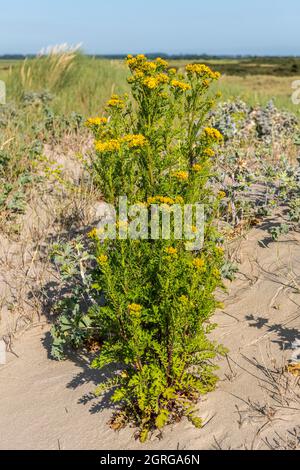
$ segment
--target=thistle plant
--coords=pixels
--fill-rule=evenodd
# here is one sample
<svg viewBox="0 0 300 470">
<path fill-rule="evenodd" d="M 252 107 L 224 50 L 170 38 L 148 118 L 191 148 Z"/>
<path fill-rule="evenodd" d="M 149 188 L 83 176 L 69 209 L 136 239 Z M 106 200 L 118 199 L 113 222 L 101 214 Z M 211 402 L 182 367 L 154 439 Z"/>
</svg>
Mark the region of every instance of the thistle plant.
<svg viewBox="0 0 300 470">
<path fill-rule="evenodd" d="M 207 126 L 207 116 L 215 101 L 207 96 L 210 86 L 220 75 L 201 64 L 189 64 L 183 74 L 169 68 L 168 63 L 160 58 L 150 62 L 144 55 L 128 56 L 127 61 L 131 74 L 128 80 L 132 91 L 130 96 L 112 96 L 106 107 L 106 114 L 89 119 L 86 124 L 93 132 L 95 139 L 95 152 L 91 161 L 90 169 L 107 202 L 117 206 L 119 196 L 126 195 L 130 204 L 136 204 L 150 215 L 154 205 L 171 214 L 174 206 L 199 203 L 205 205 L 204 245 L 201 251 L 187 250 L 187 238 L 177 239 L 173 232 L 167 240 L 161 236 L 154 239 L 142 236 L 132 239 L 123 236 L 133 216 L 123 220 L 117 208 L 117 236 L 113 239 L 104 238 L 100 230 L 92 230 L 93 254 L 97 265 L 93 273 L 93 284 L 98 293 L 89 314 L 102 340 L 101 352 L 93 362 L 94 369 L 116 364 L 122 368 L 96 390 L 99 396 L 110 391 L 111 400 L 120 406 L 111 423 L 115 430 L 131 422 L 138 427 L 141 441 L 145 441 L 152 430 L 185 416 L 200 428 L 201 420 L 195 412 L 200 396 L 214 389 L 217 379 L 214 358 L 223 352 L 222 348 L 209 339 L 208 335 L 216 327 L 210 319 L 218 304 L 214 295 L 216 288 L 222 286 L 223 251 L 215 223 L 222 194 L 215 194 L 209 183 L 216 146 L 222 143 L 222 136 L 218 130 Z M 196 238 L 198 228 L 191 226 Z"/>
</svg>

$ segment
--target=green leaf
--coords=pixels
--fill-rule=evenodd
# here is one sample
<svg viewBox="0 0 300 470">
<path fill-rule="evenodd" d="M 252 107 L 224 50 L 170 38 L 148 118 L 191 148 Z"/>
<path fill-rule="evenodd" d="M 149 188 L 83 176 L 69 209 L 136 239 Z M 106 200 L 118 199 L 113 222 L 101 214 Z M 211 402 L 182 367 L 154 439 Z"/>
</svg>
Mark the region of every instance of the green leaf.
<svg viewBox="0 0 300 470">
<path fill-rule="evenodd" d="M 189 419 L 194 426 L 199 429 L 201 429 L 203 426 L 203 422 L 201 418 L 200 417 L 192 416 L 190 417 L 189 418 Z"/>
<path fill-rule="evenodd" d="M 149 433 L 149 430 L 147 428 L 143 428 L 140 433 L 140 441 L 141 443 L 145 443 L 147 441 Z"/>
<path fill-rule="evenodd" d="M 158 429 L 161 429 L 167 424 L 169 416 L 169 411 L 165 409 L 162 409 L 157 417 L 155 422 Z"/>
<path fill-rule="evenodd" d="M 168 388 L 164 391 L 163 396 L 163 397 L 167 399 L 168 400 L 174 399 L 176 395 L 175 393 L 175 389 L 173 388 Z"/>
<path fill-rule="evenodd" d="M 69 318 L 65 316 L 62 316 L 59 321 L 60 330 L 63 332 L 66 332 L 73 329 L 73 325 Z"/>
<path fill-rule="evenodd" d="M 86 315 L 87 316 L 82 317 L 78 324 L 79 328 L 87 328 L 91 326 L 92 325 L 92 321 L 90 317 Z"/>
<path fill-rule="evenodd" d="M 113 395 L 112 400 L 116 403 L 122 401 L 126 396 L 126 390 L 123 388 L 118 388 Z"/>
<path fill-rule="evenodd" d="M 101 285 L 100 284 L 96 282 L 97 283 L 93 283 L 91 286 L 92 289 L 94 290 L 101 291 L 102 289 Z"/>
</svg>

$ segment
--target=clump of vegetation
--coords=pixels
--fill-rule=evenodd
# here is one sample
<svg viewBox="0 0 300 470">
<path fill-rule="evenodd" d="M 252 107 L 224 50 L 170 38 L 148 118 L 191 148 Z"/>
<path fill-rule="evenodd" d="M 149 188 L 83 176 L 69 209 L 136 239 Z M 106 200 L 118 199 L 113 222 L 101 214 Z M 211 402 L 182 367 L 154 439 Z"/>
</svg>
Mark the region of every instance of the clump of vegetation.
<svg viewBox="0 0 300 470">
<path fill-rule="evenodd" d="M 237 138 L 241 141 L 249 138 L 256 139 L 266 144 L 271 144 L 272 142 L 279 141 L 293 137 L 298 125 L 298 120 L 291 112 L 279 110 L 271 100 L 266 106 L 256 106 L 252 107 L 240 99 L 220 103 L 212 113 L 212 121 L 216 127 L 222 131 L 224 138 L 228 141 Z"/>
<path fill-rule="evenodd" d="M 18 105 L 9 103 L 0 107 L 0 221 L 14 220 L 19 214 L 24 214 L 26 210 L 28 192 L 33 185 L 42 181 L 44 176 L 48 176 L 47 169 L 51 172 L 53 168 L 45 163 L 44 144 L 57 144 L 66 134 L 75 135 L 83 124 L 84 118 L 75 112 L 67 116 L 55 113 L 52 107 L 53 96 L 46 92 L 34 93 L 27 92 Z"/>
<path fill-rule="evenodd" d="M 113 91 L 124 93 L 128 87 L 126 80 L 126 72 L 124 66 L 117 61 L 101 60 L 83 56 L 78 48 L 64 45 L 47 48 L 36 57 L 15 62 L 3 76 L 0 71 L 0 78 L 6 82 L 7 96 L 8 100 L 21 103 L 28 94 L 50 94 L 53 99 L 52 107 L 56 114 L 69 114 L 75 111 L 80 114 L 87 115 L 98 112 Z"/>
<path fill-rule="evenodd" d="M 64 292 L 64 297 L 56 302 L 54 306 L 54 311 L 59 313 L 59 323 L 52 328 L 52 356 L 56 359 L 62 359 L 66 352 L 66 348 L 71 345 L 74 348 L 79 348 L 90 339 L 94 337 L 96 331 L 90 315 L 84 315 L 83 312 L 87 312 L 90 307 L 96 304 L 93 294 L 95 293 L 93 284 L 92 269 L 94 257 L 85 247 L 83 239 L 80 237 L 68 243 L 58 243 L 52 246 L 51 255 L 53 261 L 60 273 L 61 279 L 61 288 Z"/>
<path fill-rule="evenodd" d="M 45 144 L 56 145 L 60 144 L 69 137 L 74 139 L 80 133 L 85 138 L 83 123 L 87 115 L 101 108 L 114 89 L 124 91 L 127 87 L 124 68 L 105 60 L 93 60 L 82 55 L 78 49 L 63 45 L 49 48 L 34 58 L 9 63 L 5 70 L 1 70 L 0 78 L 6 82 L 7 104 L 0 104 L 0 224 L 7 233 L 14 227 L 18 227 L 16 218 L 26 212 L 28 197 L 31 189 L 46 178 L 58 171 L 44 154 Z M 13 223 L 7 224 L 7 219 Z M 76 101 L 76 109 L 73 108 Z"/>
<path fill-rule="evenodd" d="M 94 360 L 93 367 L 101 369 L 108 365 L 118 364 L 122 368 L 96 390 L 100 395 L 113 389 L 112 401 L 121 405 L 112 422 L 112 426 L 117 429 L 131 422 L 138 426 L 140 440 L 145 441 L 151 430 L 162 427 L 184 415 L 197 426 L 201 427 L 201 419 L 197 416 L 195 407 L 200 396 L 213 389 L 217 381 L 213 359 L 223 352 L 222 348 L 208 339 L 208 335 L 215 327 L 210 318 L 219 304 L 214 297 L 215 288 L 222 286 L 223 251 L 215 222 L 222 194 L 216 195 L 208 184 L 216 147 L 223 139 L 219 131 L 207 126 L 207 114 L 215 102 L 207 97 L 210 86 L 219 76 L 204 65 L 188 65 L 184 74 L 178 73 L 160 58 L 150 62 L 141 55 L 136 57 L 129 56 L 127 62 L 132 74 L 128 80 L 132 90 L 132 97 L 112 95 L 106 107 L 106 115 L 89 119 L 86 124 L 93 131 L 95 138 L 95 154 L 92 158 L 90 169 L 107 202 L 117 205 L 118 197 L 126 195 L 130 204 L 136 204 L 148 214 L 146 225 L 150 231 L 150 216 L 153 206 L 170 215 L 176 204 L 180 209 L 186 204 L 203 203 L 206 207 L 204 246 L 201 251 L 187 249 L 190 238 L 177 239 L 172 229 L 170 239 L 146 237 L 142 229 L 136 239 L 123 236 L 133 222 L 136 214 L 124 219 L 117 208 L 117 237 L 107 238 L 103 232 L 95 230 L 90 234 L 93 244 L 95 267 L 92 272 L 93 304 L 88 311 L 92 329 L 103 340 L 99 357 Z M 63 337 L 62 323 L 58 323 L 55 338 Z M 199 227 L 192 227 L 193 239 L 197 239 Z"/>
<path fill-rule="evenodd" d="M 296 152 L 295 137 L 298 132 L 298 122 L 295 116 L 290 113 L 280 111 L 271 102 L 265 107 L 251 107 L 241 100 L 235 101 L 230 100 L 219 104 L 210 115 L 211 124 L 223 133 L 224 139 L 224 144 L 218 154 L 215 169 L 217 173 L 214 183 L 224 194 L 220 208 L 220 218 L 223 223 L 223 234 L 234 238 L 236 234 L 257 224 L 263 218 L 272 216 L 277 210 L 282 212 L 284 206 L 289 206 L 295 195 L 295 191 L 298 186 L 299 172 L 295 163 Z M 297 207 L 295 202 L 289 215 L 290 221 L 297 218 Z"/>
<path fill-rule="evenodd" d="M 274 241 L 278 241 L 280 237 L 280 236 L 288 234 L 290 230 L 290 227 L 286 224 L 280 224 L 279 226 L 270 228 L 269 231 L 270 234 L 273 240 Z"/>
<path fill-rule="evenodd" d="M 73 70 L 75 65 L 75 61 L 78 51 L 78 47 L 60 46 L 55 46 L 41 52 L 37 58 L 29 60 L 25 59 L 20 65 L 19 74 L 14 74 L 9 82 L 10 87 L 13 91 L 15 97 L 22 99 L 24 93 L 29 91 L 40 92 L 46 90 L 56 93 L 70 84 L 74 78 L 74 74 Z M 39 88 L 42 86 L 42 90 Z"/>
</svg>

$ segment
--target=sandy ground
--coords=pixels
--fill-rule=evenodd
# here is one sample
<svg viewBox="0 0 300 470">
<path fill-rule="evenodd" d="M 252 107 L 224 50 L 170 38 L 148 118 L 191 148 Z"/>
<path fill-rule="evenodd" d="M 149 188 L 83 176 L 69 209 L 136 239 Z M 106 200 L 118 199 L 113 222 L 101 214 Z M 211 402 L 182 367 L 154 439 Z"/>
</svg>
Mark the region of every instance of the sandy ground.
<svg viewBox="0 0 300 470">
<path fill-rule="evenodd" d="M 64 148 L 45 146 L 45 156 L 51 161 L 63 168 L 64 179 L 73 185 L 77 189 L 82 189 L 80 194 L 65 188 L 54 180 L 47 180 L 41 185 L 37 185 L 32 188 L 28 197 L 26 213 L 7 225 L 8 230 L 13 224 L 19 227 L 19 235 L 9 231 L 5 233 L 0 230 L 0 338 L 4 337 L 9 344 L 11 337 L 28 328 L 32 322 L 41 317 L 45 308 L 44 304 L 46 299 L 42 298 L 45 293 L 45 285 L 57 282 L 57 274 L 50 261 L 49 250 L 52 244 L 60 240 L 69 240 L 80 234 L 88 232 L 97 221 L 97 210 L 100 203 L 87 184 L 85 188 L 80 187 L 83 176 L 83 168 L 74 155 L 75 151 L 68 140 L 62 144 Z M 78 146 L 82 148 L 86 147 L 79 142 Z"/>
<path fill-rule="evenodd" d="M 292 233 L 275 243 L 269 241 L 266 230 L 266 221 L 260 226 L 254 229 L 240 242 L 236 254 L 240 262 L 240 272 L 225 296 L 225 310 L 216 313 L 215 319 L 219 326 L 214 335 L 217 340 L 230 349 L 229 356 L 220 362 L 220 381 L 216 391 L 208 395 L 199 405 L 199 413 L 206 423 L 202 430 L 196 430 L 187 420 L 169 427 L 161 434 L 154 434 L 144 446 L 134 439 L 134 429 L 125 429 L 118 433 L 111 430 L 107 424 L 112 412 L 108 405 L 90 396 L 96 384 L 101 381 L 101 372 L 90 370 L 88 358 L 76 357 L 61 363 L 49 359 L 50 336 L 47 322 L 36 325 L 25 332 L 14 345 L 13 352 L 8 354 L 8 363 L 0 368 L 0 449 L 176 449 L 254 449 L 269 448 L 286 449 L 300 447 L 300 390 L 299 379 L 283 371 L 292 353 L 291 345 L 296 339 L 300 339 L 300 291 L 297 282 L 300 278 L 300 234 Z"/>
</svg>

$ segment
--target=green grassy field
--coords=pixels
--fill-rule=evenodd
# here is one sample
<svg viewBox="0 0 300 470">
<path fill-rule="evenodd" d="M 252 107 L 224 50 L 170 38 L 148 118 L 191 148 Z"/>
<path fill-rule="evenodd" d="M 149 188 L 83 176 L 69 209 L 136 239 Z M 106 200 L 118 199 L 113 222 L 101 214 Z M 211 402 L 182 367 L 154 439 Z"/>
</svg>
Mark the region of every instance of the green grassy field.
<svg viewBox="0 0 300 470">
<path fill-rule="evenodd" d="M 55 96 L 54 107 L 56 111 L 66 113 L 75 111 L 86 116 L 97 113 L 101 110 L 105 101 L 113 93 L 122 93 L 128 90 L 126 79 L 127 73 L 123 61 L 100 59 L 78 55 L 71 60 L 67 57 L 58 63 L 49 58 L 31 59 L 25 61 L 9 60 L 0 61 L 0 79 L 6 81 L 7 87 L 8 101 L 19 101 L 25 92 L 41 92 L 47 90 Z M 213 68 L 222 73 L 222 78 L 216 86 L 222 93 L 224 100 L 239 97 L 251 105 L 265 105 L 271 98 L 279 108 L 288 110 L 299 115 L 299 107 L 293 104 L 291 98 L 293 81 L 300 78 L 300 59 L 292 59 L 258 58 L 256 59 L 212 59 L 205 62 Z M 180 69 L 186 64 L 186 60 L 170 61 L 170 66 L 175 66 Z"/>
<path fill-rule="evenodd" d="M 288 110 L 296 115 L 300 115 L 300 107 L 292 103 L 292 83 L 296 80 L 300 80 L 300 60 L 291 58 L 257 58 L 255 59 L 245 59 L 241 60 L 235 59 L 214 59 L 205 61 L 204 63 L 222 74 L 221 80 L 217 83 L 216 88 L 222 92 L 223 100 L 240 98 L 250 105 L 254 106 L 258 104 L 264 106 L 272 99 L 278 108 Z M 186 61 L 171 61 L 171 65 L 180 69 L 185 66 Z"/>
<path fill-rule="evenodd" d="M 201 60 L 204 64 L 217 67 L 222 74 L 238 76 L 245 76 L 262 75 L 282 77 L 291 77 L 300 75 L 300 59 L 292 57 L 252 57 L 250 58 L 227 59 L 226 58 L 216 59 L 214 58 Z M 171 62 L 173 66 L 180 67 L 186 63 L 186 60 L 175 60 Z"/>
<path fill-rule="evenodd" d="M 53 104 L 56 111 L 66 113 L 74 111 L 86 115 L 97 112 L 112 93 L 123 93 L 127 90 L 126 75 L 123 64 L 118 61 L 99 60 L 78 55 L 71 59 L 67 55 L 59 59 L 52 58 L 32 59 L 24 61 L 0 61 L 0 79 L 5 81 L 7 86 L 7 101 L 20 101 L 24 93 L 33 92 L 38 93 L 47 91 L 54 95 L 55 99 Z"/>
<path fill-rule="evenodd" d="M 300 116 L 300 107 L 292 103 L 292 95 L 293 91 L 292 86 L 292 82 L 300 78 L 300 77 L 291 80 L 291 77 L 278 77 L 257 75 L 255 76 L 238 77 L 234 76 L 223 76 L 216 86 L 222 93 L 222 100 L 240 98 L 252 106 L 259 104 L 264 106 L 272 99 L 274 103 L 279 109 L 287 110 L 299 116 Z"/>
</svg>

